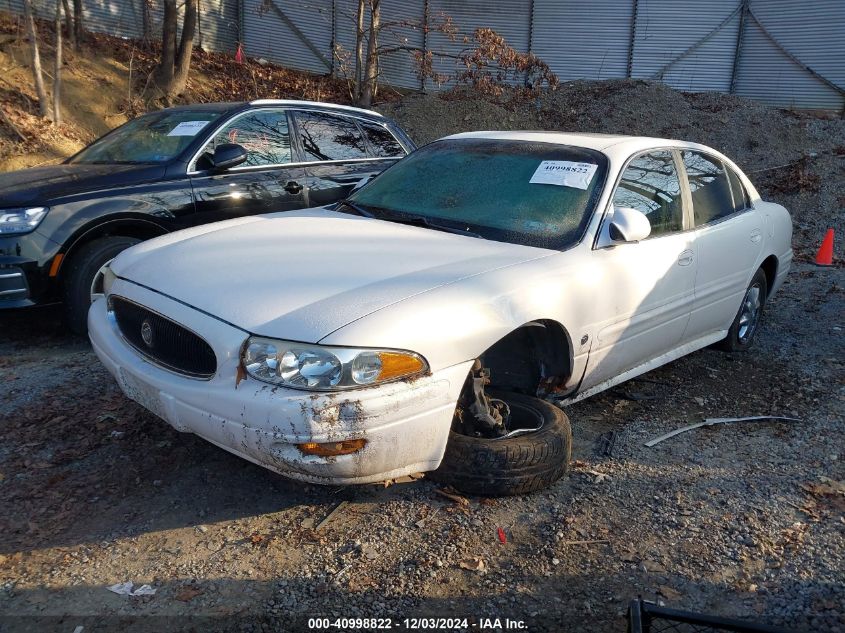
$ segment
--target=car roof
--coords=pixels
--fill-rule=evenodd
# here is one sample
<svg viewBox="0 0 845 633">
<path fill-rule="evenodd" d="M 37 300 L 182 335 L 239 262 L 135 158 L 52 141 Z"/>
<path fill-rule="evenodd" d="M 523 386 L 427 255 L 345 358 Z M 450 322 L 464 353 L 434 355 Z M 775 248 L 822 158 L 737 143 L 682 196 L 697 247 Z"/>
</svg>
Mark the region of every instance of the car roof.
<svg viewBox="0 0 845 633">
<path fill-rule="evenodd" d="M 379 119 L 385 118 L 383 115 L 375 111 L 351 106 L 324 102 L 302 100 L 264 99 L 249 101 L 249 105 L 272 105 L 285 106 L 308 107 L 314 107 L 346 111 Z"/>
<path fill-rule="evenodd" d="M 448 136 L 444 139 L 459 139 L 466 138 L 500 140 L 515 140 L 553 143 L 587 148 L 608 153 L 622 153 L 626 154 L 656 147 L 706 147 L 696 144 L 672 139 L 638 136 L 591 133 L 581 133 L 538 131 L 477 131 Z"/>
<path fill-rule="evenodd" d="M 345 111 L 374 118 L 385 119 L 383 115 L 374 111 L 345 105 L 322 102 L 302 100 L 259 99 L 248 102 L 221 102 L 201 103 L 173 106 L 165 109 L 169 111 L 202 110 L 213 112 L 225 112 L 240 109 L 249 106 L 282 106 L 309 107 Z"/>
</svg>

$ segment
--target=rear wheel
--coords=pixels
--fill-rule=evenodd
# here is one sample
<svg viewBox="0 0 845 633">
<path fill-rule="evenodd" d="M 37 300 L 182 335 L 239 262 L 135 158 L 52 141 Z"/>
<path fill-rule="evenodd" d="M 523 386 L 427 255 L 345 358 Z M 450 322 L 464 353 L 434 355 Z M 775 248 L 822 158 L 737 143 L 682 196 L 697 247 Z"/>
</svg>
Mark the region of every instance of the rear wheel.
<svg viewBox="0 0 845 633">
<path fill-rule="evenodd" d="M 505 401 L 513 418 L 511 436 L 499 438 L 472 437 L 451 431 L 441 467 L 428 475 L 434 480 L 451 485 L 462 492 L 486 496 L 502 496 L 527 494 L 547 487 L 559 479 L 568 471 L 571 455 L 572 436 L 569 420 L 561 409 L 539 398 L 513 393 L 500 393 L 490 390 L 490 397 Z"/>
<path fill-rule="evenodd" d="M 763 270 L 759 269 L 752 279 L 747 289 L 738 312 L 731 326 L 725 339 L 717 344 L 719 348 L 730 352 L 747 350 L 751 347 L 762 317 L 764 307 L 767 296 L 767 279 Z"/>
<path fill-rule="evenodd" d="M 112 236 L 94 240 L 86 244 L 72 257 L 64 274 L 64 304 L 66 324 L 74 333 L 82 335 L 87 334 L 87 314 L 92 301 L 102 294 L 103 270 L 120 252 L 140 242 L 139 239 L 122 236 Z"/>
</svg>

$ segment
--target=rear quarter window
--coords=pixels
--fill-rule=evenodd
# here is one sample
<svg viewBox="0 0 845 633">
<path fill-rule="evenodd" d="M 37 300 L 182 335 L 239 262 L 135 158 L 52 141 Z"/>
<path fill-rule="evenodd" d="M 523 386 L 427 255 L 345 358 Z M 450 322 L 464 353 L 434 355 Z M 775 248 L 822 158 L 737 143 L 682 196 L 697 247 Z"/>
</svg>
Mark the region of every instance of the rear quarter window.
<svg viewBox="0 0 845 633">
<path fill-rule="evenodd" d="M 359 124 L 365 135 L 372 151 L 373 156 L 381 158 L 403 157 L 406 153 L 403 147 L 390 131 L 380 125 L 374 124 L 359 120 Z"/>
</svg>

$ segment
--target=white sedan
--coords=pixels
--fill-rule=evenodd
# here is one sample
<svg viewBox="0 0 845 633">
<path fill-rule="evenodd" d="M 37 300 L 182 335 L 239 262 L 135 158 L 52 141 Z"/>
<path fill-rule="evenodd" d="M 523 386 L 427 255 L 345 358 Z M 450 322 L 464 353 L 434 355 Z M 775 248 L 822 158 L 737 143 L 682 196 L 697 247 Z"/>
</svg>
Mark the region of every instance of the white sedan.
<svg viewBox="0 0 845 633">
<path fill-rule="evenodd" d="M 751 346 L 766 301 L 781 285 L 792 261 L 790 216 L 782 206 L 764 201 L 733 161 L 707 146 L 665 139 L 587 134 L 478 132 L 447 137 L 420 149 L 335 206 L 251 217 L 201 226 L 147 241 L 120 254 L 105 272 L 105 295 L 89 309 L 89 331 L 94 350 L 127 395 L 181 431 L 192 432 L 235 454 L 290 477 L 316 483 L 367 483 L 426 471 L 466 492 L 482 494 L 519 494 L 545 487 L 567 472 L 571 443 L 570 425 L 561 407 L 714 343 L 734 352 Z"/>
</svg>

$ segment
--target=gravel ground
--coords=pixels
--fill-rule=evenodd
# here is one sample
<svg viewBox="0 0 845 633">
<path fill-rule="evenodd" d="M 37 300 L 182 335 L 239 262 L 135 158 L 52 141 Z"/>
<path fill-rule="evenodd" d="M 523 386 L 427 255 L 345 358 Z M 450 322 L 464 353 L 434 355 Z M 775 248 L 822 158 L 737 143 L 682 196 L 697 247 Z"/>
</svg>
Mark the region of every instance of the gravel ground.
<svg viewBox="0 0 845 633">
<path fill-rule="evenodd" d="M 805 631 L 845 631 L 845 383 L 844 379 L 845 271 L 799 263 L 769 307 L 755 348 L 742 355 L 703 350 L 567 409 L 575 434 L 573 473 L 542 494 L 504 499 L 451 501 L 426 479 L 393 485 L 329 488 L 291 482 L 171 428 L 125 398 L 82 340 L 65 335 L 55 309 L 0 315 L 0 630 L 110 631 L 187 630 L 300 630 L 310 617 L 386 617 L 400 627 L 405 617 L 434 616 L 523 620 L 531 631 L 624 631 L 626 604 L 638 595 L 677 608 L 749 619 Z M 816 153 L 802 168 L 820 181 L 792 188 L 788 177 L 766 174 L 765 186 L 795 213 L 797 250 L 806 260 L 827 226 L 841 227 L 843 121 L 812 119 L 724 97 L 682 95 L 644 82 L 574 83 L 528 107 L 499 106 L 457 95 L 411 97 L 389 110 L 420 142 L 462 129 L 548 127 L 689 137 L 724 150 L 749 170 L 785 164 Z M 750 422 L 699 428 L 647 449 L 644 441 L 704 418 L 762 414 L 797 416 L 801 422 Z M 156 589 L 153 596 L 120 596 L 105 587 L 128 581 Z M 649 99 L 649 111 L 636 112 L 632 105 Z M 327 524 L 320 523 L 343 502 Z"/>
<path fill-rule="evenodd" d="M 0 505 L 0 615 L 47 617 L 38 627 L 66 631 L 83 624 L 87 630 L 148 630 L 188 626 L 187 616 L 219 618 L 198 621 L 201 629 L 268 630 L 318 616 L 403 618 L 440 615 L 521 619 L 534 631 L 622 631 L 627 602 L 638 595 L 675 607 L 752 619 L 801 630 L 845 632 L 845 518 L 843 347 L 845 272 L 799 264 L 769 308 L 755 349 L 743 355 L 704 350 L 567 409 L 573 423 L 575 439 L 573 474 L 542 494 L 506 499 L 451 502 L 426 480 L 393 485 L 332 488 L 299 485 L 232 456 L 190 435 L 180 434 L 124 398 L 83 341 L 64 335 L 55 310 L 0 315 Z M 802 422 L 750 422 L 696 429 L 646 449 L 646 440 L 703 418 L 759 414 L 791 415 Z M 105 587 L 126 580 L 155 587 L 155 596 L 131 597 L 112 594 Z M 32 630 L 32 618 L 5 618 L 3 630 Z M 608 433 L 616 434 L 611 457 L 599 450 Z M 326 526 L 315 528 L 342 500 L 347 502 Z"/>
</svg>

